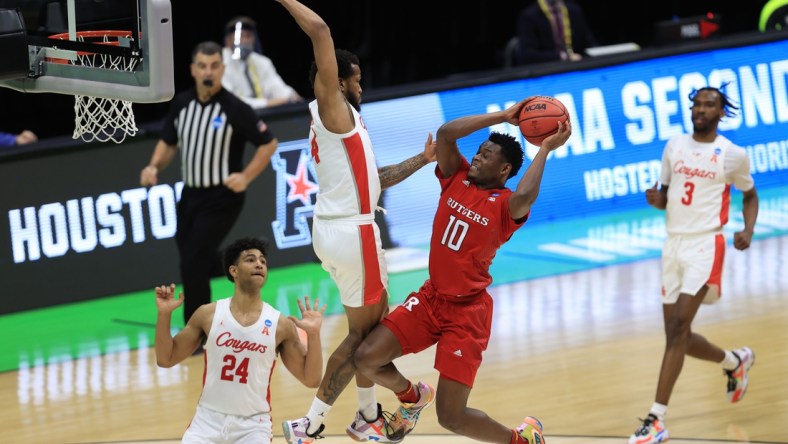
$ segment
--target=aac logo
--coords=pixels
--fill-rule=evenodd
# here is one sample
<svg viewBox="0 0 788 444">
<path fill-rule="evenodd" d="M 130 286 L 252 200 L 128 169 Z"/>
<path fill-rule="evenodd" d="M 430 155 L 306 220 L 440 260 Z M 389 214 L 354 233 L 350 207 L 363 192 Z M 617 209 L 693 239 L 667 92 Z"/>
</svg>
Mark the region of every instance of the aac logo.
<svg viewBox="0 0 788 444">
<path fill-rule="evenodd" d="M 279 249 L 292 248 L 311 244 L 311 235 L 307 219 L 312 217 L 318 189 L 314 168 L 309 155 L 308 140 L 280 147 L 270 161 L 276 173 L 276 219 L 271 223 L 276 244 Z"/>
</svg>

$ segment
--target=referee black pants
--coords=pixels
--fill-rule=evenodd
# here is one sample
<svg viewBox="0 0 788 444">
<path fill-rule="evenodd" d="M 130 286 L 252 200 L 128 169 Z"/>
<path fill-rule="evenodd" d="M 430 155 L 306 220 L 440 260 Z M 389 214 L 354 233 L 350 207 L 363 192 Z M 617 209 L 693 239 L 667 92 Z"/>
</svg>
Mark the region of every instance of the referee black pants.
<svg viewBox="0 0 788 444">
<path fill-rule="evenodd" d="M 188 322 L 193 313 L 202 305 L 211 302 L 210 280 L 221 268 L 219 247 L 237 220 L 243 207 L 245 197 L 245 193 L 236 193 L 223 186 L 207 188 L 198 188 L 184 187 L 177 208 L 177 231 L 175 236 L 180 258 L 180 268 L 184 297 L 184 323 Z"/>
</svg>

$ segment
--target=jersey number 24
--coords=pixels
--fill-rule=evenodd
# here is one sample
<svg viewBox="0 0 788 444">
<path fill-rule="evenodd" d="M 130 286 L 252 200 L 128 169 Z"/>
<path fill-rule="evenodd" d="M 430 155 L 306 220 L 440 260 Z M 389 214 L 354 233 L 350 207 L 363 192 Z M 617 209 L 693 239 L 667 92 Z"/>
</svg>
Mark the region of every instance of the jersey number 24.
<svg viewBox="0 0 788 444">
<path fill-rule="evenodd" d="M 238 364 L 236 357 L 233 355 L 225 355 L 223 359 L 224 365 L 222 368 L 221 377 L 222 380 L 230 381 L 234 381 L 236 376 L 240 379 L 237 381 L 245 385 L 247 383 L 248 375 L 249 357 L 243 358 Z"/>
</svg>

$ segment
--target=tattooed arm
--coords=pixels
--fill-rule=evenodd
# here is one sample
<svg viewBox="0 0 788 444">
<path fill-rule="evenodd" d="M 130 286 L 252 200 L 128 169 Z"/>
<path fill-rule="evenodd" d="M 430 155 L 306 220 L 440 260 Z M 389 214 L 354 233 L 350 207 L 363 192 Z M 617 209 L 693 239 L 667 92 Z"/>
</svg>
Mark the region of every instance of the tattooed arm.
<svg viewBox="0 0 788 444">
<path fill-rule="evenodd" d="M 436 143 L 433 139 L 432 133 L 429 133 L 425 146 L 424 151 L 395 165 L 391 165 L 378 168 L 379 178 L 380 176 L 381 189 L 384 190 L 399 183 L 411 175 L 424 166 L 436 160 L 436 150 L 435 152 Z"/>
</svg>

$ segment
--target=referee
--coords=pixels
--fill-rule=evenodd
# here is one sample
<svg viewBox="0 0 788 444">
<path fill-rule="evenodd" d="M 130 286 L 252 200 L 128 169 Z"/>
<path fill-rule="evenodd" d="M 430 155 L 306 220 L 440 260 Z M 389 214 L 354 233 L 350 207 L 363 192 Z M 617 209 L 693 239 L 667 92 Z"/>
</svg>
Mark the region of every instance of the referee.
<svg viewBox="0 0 788 444">
<path fill-rule="evenodd" d="M 224 70 L 221 47 L 213 42 L 204 42 L 197 45 L 192 54 L 191 74 L 195 81 L 195 88 L 180 93 L 172 100 L 169 112 L 165 118 L 161 134 L 149 163 L 141 172 L 140 181 L 143 186 L 157 185 L 157 173 L 169 165 L 180 147 L 184 187 L 177 208 L 177 224 L 176 241 L 180 257 L 180 270 L 184 293 L 184 323 L 188 322 L 192 315 L 200 306 L 211 302 L 210 279 L 217 266 L 219 246 L 235 223 L 242 209 L 247 187 L 266 167 L 277 148 L 278 141 L 250 106 L 223 88 L 221 83 Z M 247 140 L 258 147 L 253 159 L 244 167 L 241 162 Z"/>
</svg>

